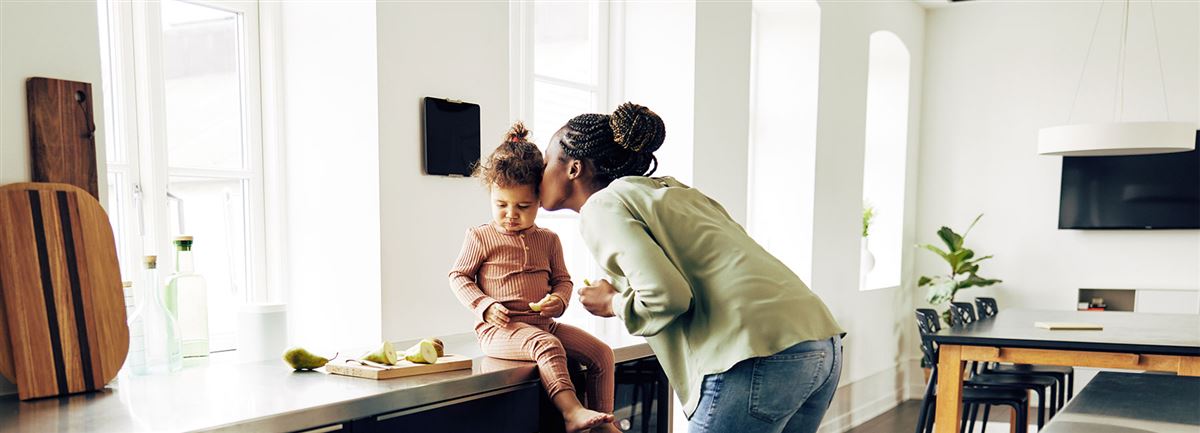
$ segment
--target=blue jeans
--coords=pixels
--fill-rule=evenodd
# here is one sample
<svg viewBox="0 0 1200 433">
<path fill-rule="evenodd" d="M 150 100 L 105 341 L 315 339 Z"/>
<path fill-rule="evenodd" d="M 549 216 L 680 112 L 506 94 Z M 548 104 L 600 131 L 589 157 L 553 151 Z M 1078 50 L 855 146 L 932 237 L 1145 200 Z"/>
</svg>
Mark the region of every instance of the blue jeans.
<svg viewBox="0 0 1200 433">
<path fill-rule="evenodd" d="M 722 433 L 727 432 L 750 433 L 809 433 L 816 432 L 837 388 L 842 364 L 842 345 L 840 335 L 824 340 L 802 342 L 771 356 L 747 359 L 725 372 L 706 376 L 703 382 L 699 404 L 689 423 L 689 433 Z"/>
</svg>

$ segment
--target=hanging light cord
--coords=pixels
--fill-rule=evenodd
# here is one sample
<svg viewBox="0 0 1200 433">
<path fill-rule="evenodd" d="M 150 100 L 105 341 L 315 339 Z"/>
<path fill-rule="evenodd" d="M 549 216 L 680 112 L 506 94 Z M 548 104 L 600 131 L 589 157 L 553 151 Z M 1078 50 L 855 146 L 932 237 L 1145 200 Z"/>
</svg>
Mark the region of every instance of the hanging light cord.
<svg viewBox="0 0 1200 433">
<path fill-rule="evenodd" d="M 1066 124 L 1070 124 L 1073 118 L 1074 111 L 1082 85 L 1087 66 L 1094 44 L 1102 13 L 1106 2 L 1102 2 L 1097 13 L 1087 51 L 1085 55 L 1085 59 L 1081 68 L 1080 76 L 1077 81 L 1077 85 L 1067 119 Z"/>
<path fill-rule="evenodd" d="M 1128 27 L 1130 7 L 1130 0 L 1126 0 L 1124 7 L 1124 15 L 1122 25 L 1121 43 L 1119 47 L 1118 56 L 1118 65 L 1116 85 L 1114 96 L 1116 103 L 1113 109 L 1114 118 L 1118 121 L 1123 120 L 1124 108 L 1124 91 L 1125 63 L 1127 51 L 1127 43 Z"/>
<path fill-rule="evenodd" d="M 1163 67 L 1161 49 L 1158 36 L 1156 16 L 1156 11 L 1153 0 L 1150 2 L 1151 10 L 1151 15 L 1153 27 L 1153 31 L 1155 42 L 1155 49 L 1158 61 L 1160 76 L 1160 81 L 1163 99 L 1163 104 L 1166 117 L 1165 120 L 1170 121 L 1170 113 L 1167 93 L 1165 83 L 1165 70 Z"/>
</svg>

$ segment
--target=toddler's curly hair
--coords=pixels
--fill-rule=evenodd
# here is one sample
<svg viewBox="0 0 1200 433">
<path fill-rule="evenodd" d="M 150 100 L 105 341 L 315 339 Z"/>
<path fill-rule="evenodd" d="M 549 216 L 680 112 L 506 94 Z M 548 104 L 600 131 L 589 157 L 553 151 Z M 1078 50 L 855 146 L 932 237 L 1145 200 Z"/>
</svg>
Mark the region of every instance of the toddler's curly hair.
<svg viewBox="0 0 1200 433">
<path fill-rule="evenodd" d="M 504 142 L 500 145 L 484 160 L 477 166 L 474 172 L 474 176 L 480 178 L 484 184 L 490 187 L 494 185 L 501 188 L 505 188 L 517 186 L 531 186 L 538 187 L 541 181 L 545 164 L 542 153 L 536 145 L 527 139 L 531 133 L 519 120 L 509 130 L 506 134 Z"/>
</svg>

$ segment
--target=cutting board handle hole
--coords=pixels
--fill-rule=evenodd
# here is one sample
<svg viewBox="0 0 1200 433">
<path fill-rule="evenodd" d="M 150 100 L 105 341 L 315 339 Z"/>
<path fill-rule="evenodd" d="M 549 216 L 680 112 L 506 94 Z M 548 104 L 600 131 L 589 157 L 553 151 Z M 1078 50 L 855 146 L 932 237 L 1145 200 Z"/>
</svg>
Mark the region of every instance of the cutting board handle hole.
<svg viewBox="0 0 1200 433">
<path fill-rule="evenodd" d="M 75 100 L 81 103 L 87 100 L 87 94 L 83 91 L 78 89 L 75 93 Z"/>
</svg>

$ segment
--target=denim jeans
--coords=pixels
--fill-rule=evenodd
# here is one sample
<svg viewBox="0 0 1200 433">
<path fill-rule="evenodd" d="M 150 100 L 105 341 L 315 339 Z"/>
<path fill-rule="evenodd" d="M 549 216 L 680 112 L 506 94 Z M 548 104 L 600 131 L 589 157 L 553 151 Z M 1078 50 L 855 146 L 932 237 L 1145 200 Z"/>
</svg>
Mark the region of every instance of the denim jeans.
<svg viewBox="0 0 1200 433">
<path fill-rule="evenodd" d="M 746 359 L 725 372 L 706 376 L 703 382 L 699 404 L 689 423 L 689 433 L 722 433 L 726 432 L 749 433 L 809 433 L 816 432 L 837 388 L 842 364 L 842 345 L 840 335 L 824 340 L 803 342 L 770 356 Z"/>
</svg>

